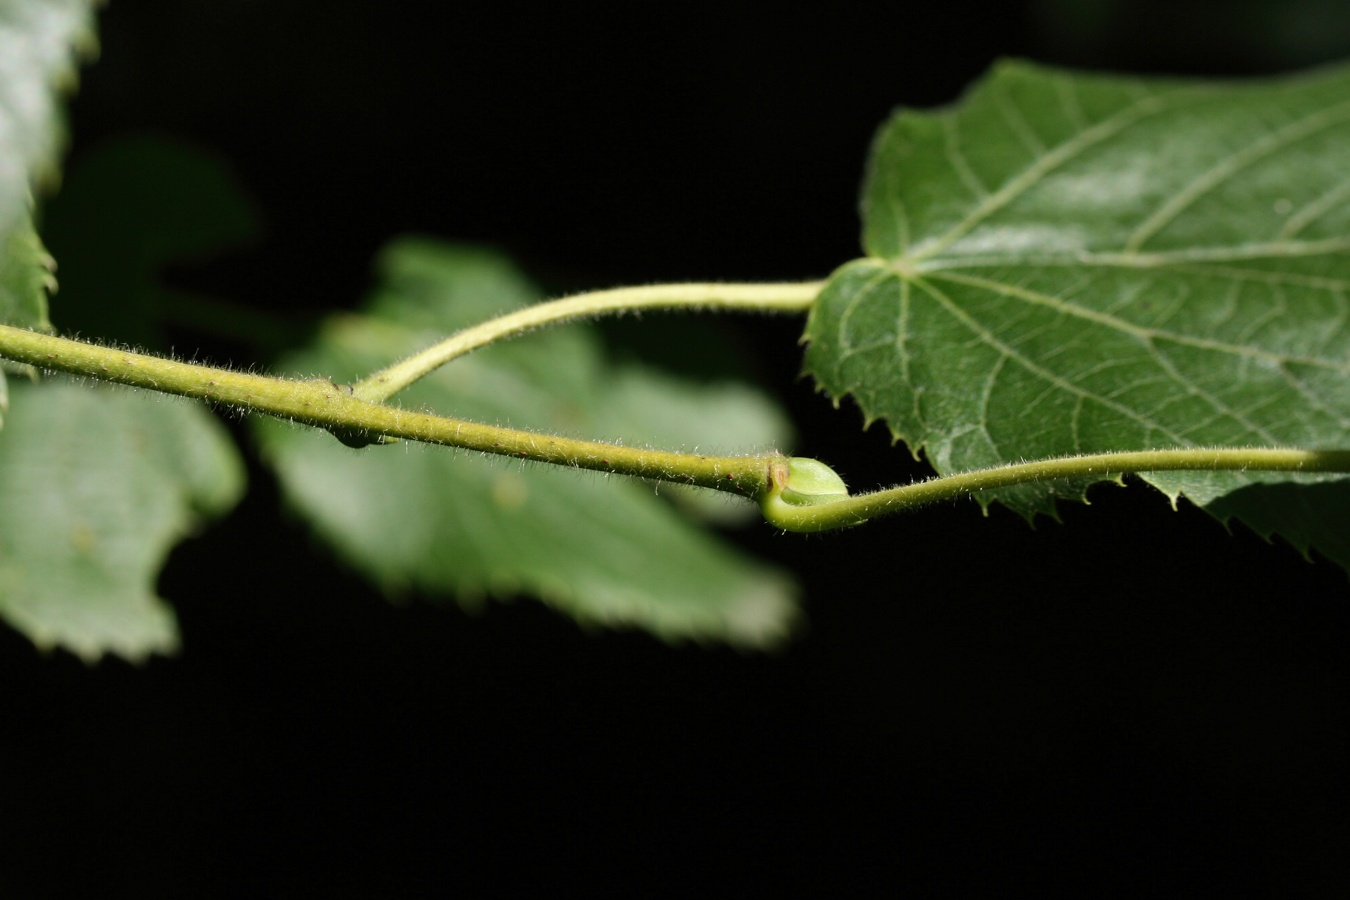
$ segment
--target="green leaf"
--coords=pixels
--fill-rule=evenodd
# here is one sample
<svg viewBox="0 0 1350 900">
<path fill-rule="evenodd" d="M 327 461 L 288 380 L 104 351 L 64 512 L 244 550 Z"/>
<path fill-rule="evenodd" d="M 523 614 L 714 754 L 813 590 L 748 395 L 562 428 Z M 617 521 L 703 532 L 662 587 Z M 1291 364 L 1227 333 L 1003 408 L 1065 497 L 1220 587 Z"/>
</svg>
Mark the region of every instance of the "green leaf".
<svg viewBox="0 0 1350 900">
<path fill-rule="evenodd" d="M 5 236 L 0 251 L 0 320 L 7 324 L 20 324 L 44 330 L 51 328 L 47 318 L 47 296 L 55 287 L 54 271 L 55 265 L 30 223 L 23 223 Z"/>
<path fill-rule="evenodd" d="M 24 324 L 41 329 L 50 328 L 45 315 L 48 291 L 54 288 L 53 269 L 54 263 L 44 250 L 38 236 L 29 224 L 24 224 L 0 240 L 0 322 Z M 8 406 L 8 391 L 6 372 L 23 374 L 31 377 L 35 373 L 31 367 L 0 360 L 0 426 L 3 426 Z"/>
<path fill-rule="evenodd" d="M 52 264 L 34 230 L 32 211 L 33 188 L 40 182 L 54 182 L 64 136 L 57 110 L 57 93 L 74 85 L 75 77 L 74 54 L 93 51 L 95 41 L 92 26 L 93 0 L 0 0 L 0 323 L 47 329 L 46 296 L 53 285 Z M 0 367 L 0 400 L 7 392 L 5 369 Z M 0 401 L 0 426 L 4 424 L 4 403 Z"/>
<path fill-rule="evenodd" d="M 648 487 L 628 480 L 406 444 L 351 450 L 321 432 L 260 420 L 258 431 L 265 457 L 276 469 L 288 500 L 344 558 L 387 590 L 452 594 L 470 605 L 486 595 L 532 594 L 586 623 L 643 627 L 667 638 L 695 638 L 761 646 L 783 638 L 794 614 L 793 587 L 785 575 L 741 555 L 683 518 Z M 445 367 L 400 395 L 405 405 L 475 420 L 640 444 L 661 439 L 665 411 L 702 408 L 707 419 L 728 426 L 721 435 L 695 435 L 729 450 L 756 448 L 779 437 L 784 428 L 762 398 L 752 400 L 742 388 L 729 392 L 683 386 L 642 372 L 606 365 L 588 327 L 570 326 L 484 349 Z M 311 351 L 284 361 L 286 370 L 347 380 L 357 378 L 467 326 L 538 298 L 538 292 L 505 261 L 491 253 L 404 240 L 385 251 L 381 266 L 384 283 L 363 315 L 330 318 Z"/>
<path fill-rule="evenodd" d="M 92 0 L 0 0 L 0 231 L 0 322 L 45 327 L 45 311 L 39 302 L 36 308 L 30 286 L 48 277 L 46 261 L 38 247 L 33 247 L 32 200 L 34 186 L 55 181 L 64 137 L 57 106 L 58 93 L 75 85 L 75 53 L 93 51 Z"/>
<path fill-rule="evenodd" d="M 153 593 L 154 581 L 170 547 L 208 516 L 221 514 L 233 505 L 243 489 L 243 472 L 237 453 L 220 424 L 196 403 L 96 385 L 51 380 L 14 388 L 10 415 L 13 426 L 0 433 L 0 617 L 43 647 L 60 646 L 90 660 L 111 652 L 133 660 L 177 649 L 178 635 L 172 610 Z"/>
<path fill-rule="evenodd" d="M 1350 184 L 1344 163 L 1350 142 L 1350 70 L 1340 68 L 1271 81 L 1229 84 L 1112 78 L 1006 62 L 953 108 L 937 112 L 900 111 L 876 140 L 863 200 L 865 258 L 841 268 L 822 295 L 807 325 L 807 367 L 830 395 L 855 397 L 869 422 L 879 419 L 943 473 L 1073 453 L 1192 446 L 1350 447 Z M 1172 497 L 1183 495 L 1224 518 L 1237 515 L 1262 533 L 1289 532 L 1288 494 L 1250 485 L 1335 479 L 1235 473 L 1161 473 L 1145 477 Z M 1322 510 L 1291 537 L 1350 563 L 1350 548 L 1317 521 L 1331 522 L 1343 487 L 1303 485 L 1297 502 Z M 1085 483 L 1013 487 L 988 494 L 1027 515 L 1052 511 L 1055 496 L 1082 497 Z"/>
<path fill-rule="evenodd" d="M 199 320 L 203 305 L 209 311 L 215 305 L 162 284 L 161 275 L 166 265 L 198 262 L 257 235 L 259 228 L 256 215 L 226 164 L 208 152 L 179 140 L 139 135 L 108 142 L 83 155 L 67 177 L 61 192 L 44 209 L 44 239 L 60 263 L 61 285 L 56 320 L 62 331 L 96 335 L 102 340 L 154 347 L 164 346 L 163 323 Z M 213 331 L 233 330 L 228 322 L 208 322 Z"/>
<path fill-rule="evenodd" d="M 202 516 L 229 508 L 242 488 L 242 462 L 216 422 L 199 407 L 167 399 L 58 383 L 16 388 L 16 427 L 0 441 L 0 614 L 42 646 L 59 645 L 89 659 L 111 652 L 134 659 L 176 648 L 178 637 L 171 610 L 151 592 L 166 550 Z M 130 139 L 111 144 L 89 155 L 48 210 L 48 232 L 62 259 L 64 323 L 120 340 L 154 340 L 158 318 L 183 300 L 154 283 L 161 265 L 206 253 L 246 235 L 252 226 L 248 210 L 218 162 L 188 147 L 156 139 Z M 10 251 L 27 257 L 2 271 L 22 286 L 9 294 L 29 299 L 44 316 L 50 262 L 30 228 L 11 234 Z M 106 322 L 119 327 L 93 331 Z"/>
<path fill-rule="evenodd" d="M 623 441 L 625 435 L 639 432 L 645 445 L 719 455 L 781 451 L 792 443 L 791 428 L 782 411 L 759 391 L 743 383 L 731 382 L 701 385 L 647 368 L 627 364 L 622 369 L 623 376 L 609 383 L 601 403 L 593 406 L 594 424 L 587 431 Z M 762 521 L 758 505 L 729 494 L 670 483 L 659 489 L 685 512 L 707 522 L 725 525 Z"/>
</svg>

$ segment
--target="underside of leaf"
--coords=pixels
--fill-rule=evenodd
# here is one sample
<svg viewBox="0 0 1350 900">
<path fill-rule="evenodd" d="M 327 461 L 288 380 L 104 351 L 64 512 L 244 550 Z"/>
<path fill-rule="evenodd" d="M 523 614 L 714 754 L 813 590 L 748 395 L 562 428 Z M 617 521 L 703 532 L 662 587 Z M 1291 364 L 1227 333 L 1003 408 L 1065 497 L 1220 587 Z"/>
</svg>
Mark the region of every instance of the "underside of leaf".
<svg viewBox="0 0 1350 900">
<path fill-rule="evenodd" d="M 56 379 L 14 389 L 11 426 L 0 435 L 0 616 L 41 647 L 62 647 L 90 660 L 111 652 L 133 660 L 177 649 L 178 633 L 172 609 L 154 594 L 154 583 L 169 548 L 207 516 L 220 514 L 234 503 L 243 488 L 242 464 L 222 426 L 201 407 L 190 402 Z"/>
<path fill-rule="evenodd" d="M 955 107 L 939 112 L 900 111 L 882 130 L 874 148 L 863 201 L 865 257 L 838 271 L 807 323 L 807 368 L 829 395 L 854 397 L 868 420 L 880 420 L 944 474 L 1029 459 L 1108 451 L 1200 446 L 1346 448 L 1350 441 L 1350 184 L 1343 161 L 1350 142 L 1350 70 L 1332 69 L 1294 78 L 1230 84 L 1112 78 L 1011 63 L 1001 65 Z M 1228 473 L 1157 473 L 1145 478 L 1173 497 L 1184 496 L 1223 517 L 1236 516 L 1265 534 L 1284 533 L 1290 519 L 1287 494 L 1253 485 L 1336 481 L 1340 476 Z M 1089 482 L 1025 485 L 988 494 L 1026 515 L 1052 513 L 1056 497 L 1081 497 Z M 1350 553 L 1328 532 L 1314 524 L 1293 541 L 1314 546 L 1350 565 Z M 1342 490 L 1304 486 L 1297 502 L 1319 507 Z"/>
<path fill-rule="evenodd" d="M 74 86 L 76 54 L 93 49 L 92 0 L 8 0 L 0 4 L 0 229 L 0 322 L 45 327 L 45 292 L 33 293 L 34 284 L 44 287 L 51 270 L 33 231 L 32 202 L 36 187 L 53 182 L 64 137 L 58 110 L 58 94 Z"/>
<path fill-rule="evenodd" d="M 344 559 L 393 594 L 414 591 L 474 605 L 487 596 L 534 595 L 586 624 L 644 628 L 664 638 L 765 646 L 782 641 L 796 616 L 795 587 L 787 575 L 745 556 L 683 516 L 650 486 L 620 478 L 407 444 L 349 449 L 326 434 L 264 420 L 258 424 L 265 457 L 277 472 L 289 502 Z M 771 402 L 745 387 L 695 386 L 645 370 L 608 364 L 586 326 L 570 326 L 487 348 L 451 363 L 398 396 L 401 404 L 467 419 L 642 445 L 661 443 L 670 431 L 736 453 L 782 444 L 787 428 Z M 383 285 L 364 313 L 330 319 L 312 349 L 283 361 L 283 369 L 344 380 L 366 374 L 475 324 L 540 297 L 506 260 L 484 251 L 410 239 L 397 242 L 383 255 Z"/>
</svg>

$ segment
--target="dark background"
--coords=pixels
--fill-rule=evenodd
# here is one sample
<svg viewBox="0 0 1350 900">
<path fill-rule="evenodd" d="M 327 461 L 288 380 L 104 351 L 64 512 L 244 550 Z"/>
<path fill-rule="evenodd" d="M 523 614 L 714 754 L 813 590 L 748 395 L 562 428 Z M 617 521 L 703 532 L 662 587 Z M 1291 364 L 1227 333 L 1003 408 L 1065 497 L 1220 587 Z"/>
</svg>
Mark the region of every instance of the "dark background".
<svg viewBox="0 0 1350 900">
<path fill-rule="evenodd" d="M 1092 896 L 1342 896 L 1350 864 L 1350 585 L 1343 571 L 1167 503 L 1148 488 L 1106 489 L 1033 530 L 1014 516 L 961 503 L 843 534 L 802 538 L 752 528 L 740 541 L 800 573 L 810 625 L 777 656 L 662 644 L 641 634 L 588 633 L 526 598 L 474 615 L 420 600 L 395 608 L 329 558 L 278 506 L 275 484 L 254 464 L 249 497 L 229 518 L 175 551 L 158 587 L 178 608 L 186 647 L 178 659 L 89 666 L 0 630 L 0 885 L 3 896 L 516 896 L 563 890 L 680 896 L 717 890 L 944 896 L 1024 890 Z M 211 263 L 168 273 L 176 284 L 299 321 L 360 301 L 374 252 L 392 235 L 413 231 L 503 246 L 552 292 L 648 281 L 817 279 L 858 253 L 855 196 L 870 135 L 894 105 L 949 103 L 999 55 L 1131 72 L 1237 75 L 1291 70 L 1350 52 L 1350 19 L 1334 0 L 824 4 L 806 13 L 758 3 L 608 4 L 121 1 L 101 15 L 103 51 L 72 107 L 72 168 L 110 138 L 147 131 L 186 139 L 225 158 L 266 221 L 265 238 Z M 907 452 L 798 380 L 797 323 L 750 319 L 717 325 L 794 415 L 803 453 L 835 462 L 856 486 L 900 481 L 917 471 Z M 268 363 L 248 341 L 174 325 L 173 343 L 245 365 Z M 616 352 L 679 358 L 664 326 L 610 328 Z"/>
</svg>

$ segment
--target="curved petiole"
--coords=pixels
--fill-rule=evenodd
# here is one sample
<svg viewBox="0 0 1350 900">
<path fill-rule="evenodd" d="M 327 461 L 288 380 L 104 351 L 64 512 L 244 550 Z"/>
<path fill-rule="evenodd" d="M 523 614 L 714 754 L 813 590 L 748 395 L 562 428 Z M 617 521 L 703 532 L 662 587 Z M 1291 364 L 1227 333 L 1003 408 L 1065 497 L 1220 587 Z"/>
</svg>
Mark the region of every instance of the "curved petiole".
<svg viewBox="0 0 1350 900">
<path fill-rule="evenodd" d="M 806 313 L 826 282 L 763 284 L 727 284 L 705 283 L 657 285 L 597 291 L 532 305 L 463 330 L 434 345 L 351 385 L 355 397 L 374 402 L 385 400 L 454 359 L 483 346 L 552 324 L 607 315 L 648 310 L 690 309 L 774 313 Z"/>
<path fill-rule="evenodd" d="M 1089 476 L 1105 476 L 1156 471 L 1235 471 L 1336 472 L 1350 473 L 1350 451 L 1277 448 L 1182 448 L 1074 456 L 1007 465 L 937 478 L 850 497 L 839 477 L 815 460 L 788 459 L 782 475 L 760 499 L 762 511 L 769 522 L 791 532 L 815 532 L 851 526 L 878 517 L 991 489 L 1026 483 Z"/>
</svg>

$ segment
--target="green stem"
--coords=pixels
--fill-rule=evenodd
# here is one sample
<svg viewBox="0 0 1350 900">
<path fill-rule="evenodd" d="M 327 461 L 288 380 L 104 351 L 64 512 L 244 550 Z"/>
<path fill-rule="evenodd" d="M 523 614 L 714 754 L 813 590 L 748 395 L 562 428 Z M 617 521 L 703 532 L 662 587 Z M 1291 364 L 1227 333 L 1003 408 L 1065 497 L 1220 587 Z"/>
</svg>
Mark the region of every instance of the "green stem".
<svg viewBox="0 0 1350 900">
<path fill-rule="evenodd" d="M 548 325 L 584 318 L 654 309 L 690 309 L 798 313 L 806 312 L 824 286 L 823 282 L 772 284 L 674 284 L 623 288 L 593 292 L 529 306 L 464 330 L 387 368 L 376 372 L 352 386 L 354 395 L 364 400 L 379 401 L 387 399 L 446 363 L 484 345 Z"/>
<path fill-rule="evenodd" d="M 1301 472 L 1350 472 L 1350 450 L 1308 450 L 1277 448 L 1215 449 L 1188 448 L 1099 454 L 1059 458 L 1003 466 L 937 478 L 857 496 L 847 496 L 840 481 L 836 486 L 812 468 L 798 468 L 814 461 L 793 459 L 778 469 L 784 472 L 760 501 L 766 520 L 786 530 L 801 532 L 822 531 L 859 524 L 869 519 L 986 490 L 1031 482 L 1155 471 L 1191 471 L 1246 470 Z M 805 482 L 805 488 L 794 492 L 800 480 Z"/>
<path fill-rule="evenodd" d="M 873 518 L 981 491 L 1030 482 L 1167 470 L 1254 470 L 1300 472 L 1350 472 L 1350 451 L 1272 448 L 1155 450 L 1076 456 L 1003 466 L 939 478 L 851 497 L 841 479 L 829 467 L 814 460 L 775 455 L 720 457 L 647 450 L 545 435 L 397 409 L 354 396 L 352 388 L 321 379 L 298 381 L 240 373 L 84 343 L 0 324 L 0 357 L 36 366 L 268 414 L 328 430 L 354 446 L 388 437 L 414 440 L 617 474 L 692 484 L 758 498 L 767 521 L 788 531 L 808 532 L 847 527 Z"/>
<path fill-rule="evenodd" d="M 222 404 L 327 429 L 347 443 L 360 446 L 389 436 L 611 473 L 692 484 L 758 498 L 770 488 L 773 467 L 784 465 L 782 456 L 717 457 L 648 450 L 540 434 L 397 409 L 353 396 L 352 389 L 323 379 L 301 381 L 252 375 L 89 344 L 0 324 L 0 356 L 39 367 Z"/>
</svg>

